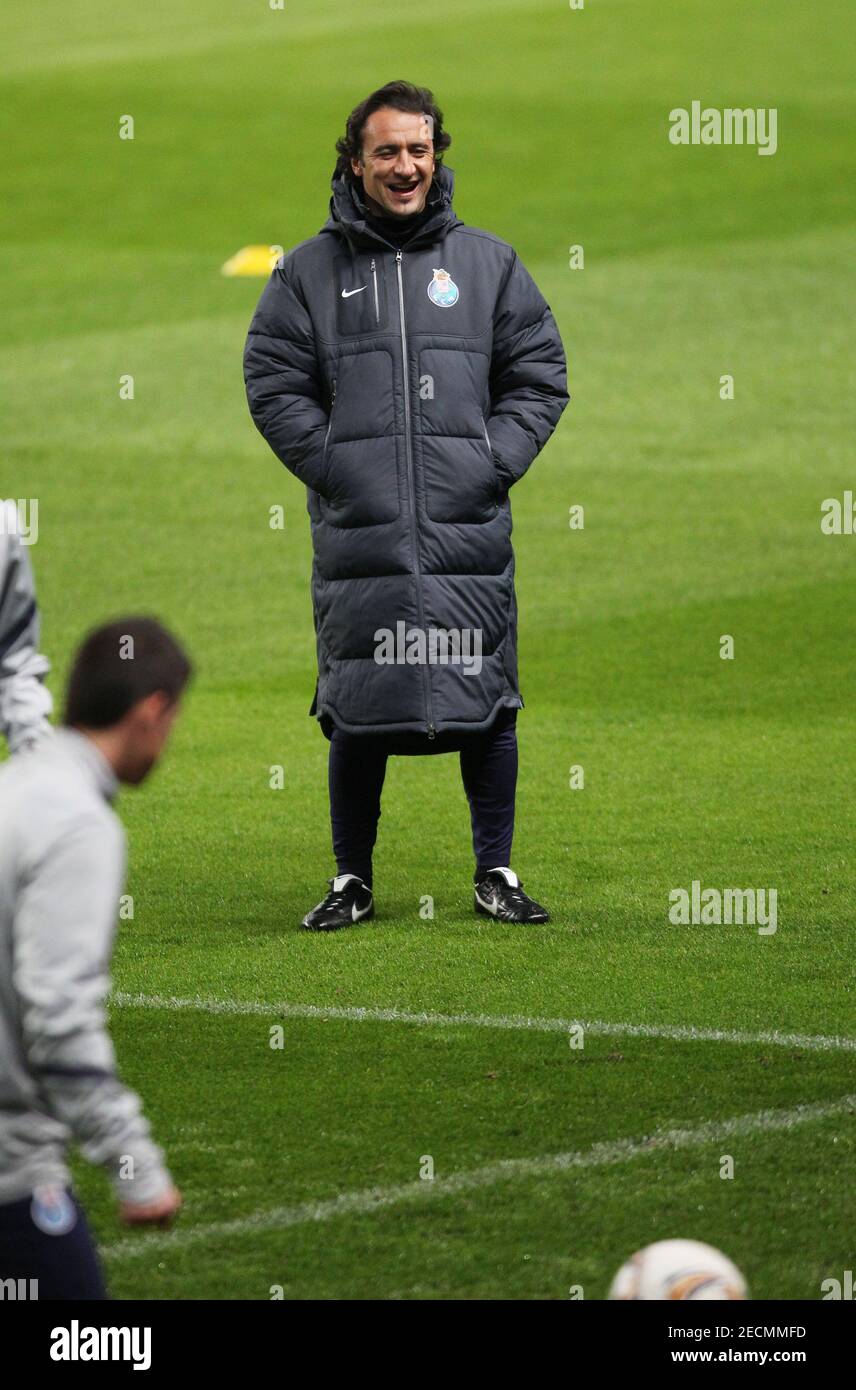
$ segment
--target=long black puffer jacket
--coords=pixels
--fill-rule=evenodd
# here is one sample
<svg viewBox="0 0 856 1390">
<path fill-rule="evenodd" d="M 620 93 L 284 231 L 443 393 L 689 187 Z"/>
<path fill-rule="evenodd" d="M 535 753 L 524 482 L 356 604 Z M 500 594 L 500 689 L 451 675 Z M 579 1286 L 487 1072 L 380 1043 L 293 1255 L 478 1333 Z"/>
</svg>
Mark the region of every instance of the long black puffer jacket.
<svg viewBox="0 0 856 1390">
<path fill-rule="evenodd" d="M 328 731 L 331 723 L 353 733 L 475 731 L 487 728 L 501 708 L 519 708 L 510 487 L 524 474 L 552 433 L 567 403 L 565 360 L 556 322 L 534 282 L 508 243 L 461 222 L 452 209 L 453 172 L 439 165 L 429 195 L 429 216 L 400 251 L 369 228 L 360 192 L 348 177 L 334 178 L 330 218 L 321 231 L 283 256 L 260 298 L 245 348 L 245 378 L 252 417 L 275 454 L 307 486 L 314 553 L 312 588 L 319 681 L 312 709 Z"/>
</svg>

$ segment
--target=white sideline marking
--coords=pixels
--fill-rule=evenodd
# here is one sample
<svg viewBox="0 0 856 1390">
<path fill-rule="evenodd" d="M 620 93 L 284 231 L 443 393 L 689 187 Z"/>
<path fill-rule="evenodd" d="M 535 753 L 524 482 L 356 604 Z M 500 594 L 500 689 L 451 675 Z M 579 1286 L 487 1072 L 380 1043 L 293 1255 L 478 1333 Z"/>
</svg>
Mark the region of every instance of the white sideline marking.
<svg viewBox="0 0 856 1390">
<path fill-rule="evenodd" d="M 117 992 L 111 996 L 110 1003 L 116 1007 L 198 1011 L 229 1015 L 258 1015 L 282 1018 L 403 1023 L 425 1026 L 462 1026 L 538 1032 L 567 1032 L 573 1027 L 580 1027 L 593 1036 L 627 1036 L 685 1041 L 720 1042 L 734 1044 L 760 1044 L 810 1050 L 856 1051 L 856 1038 L 766 1031 L 753 1032 L 651 1024 L 612 1023 L 594 1020 L 460 1013 L 411 1012 L 394 1008 L 354 1007 L 208 999 L 200 997 L 185 998 Z"/>
<path fill-rule="evenodd" d="M 856 1094 L 848 1094 L 835 1101 L 799 1105 L 791 1109 L 763 1110 L 687 1129 L 655 1130 L 650 1136 L 597 1143 L 587 1150 L 501 1161 L 424 1181 L 419 1179 L 395 1186 L 371 1188 L 341 1193 L 332 1199 L 258 1211 L 249 1216 L 166 1232 L 153 1232 L 103 1247 L 100 1253 L 108 1259 L 131 1258 L 154 1251 L 163 1251 L 213 1238 L 230 1238 L 261 1231 L 280 1230 L 304 1224 L 325 1222 L 341 1215 L 362 1215 L 410 1201 L 423 1201 L 483 1188 L 511 1179 L 536 1178 L 573 1169 L 587 1169 L 629 1161 L 653 1153 L 678 1150 L 762 1132 L 789 1130 L 796 1126 L 856 1111 Z"/>
</svg>

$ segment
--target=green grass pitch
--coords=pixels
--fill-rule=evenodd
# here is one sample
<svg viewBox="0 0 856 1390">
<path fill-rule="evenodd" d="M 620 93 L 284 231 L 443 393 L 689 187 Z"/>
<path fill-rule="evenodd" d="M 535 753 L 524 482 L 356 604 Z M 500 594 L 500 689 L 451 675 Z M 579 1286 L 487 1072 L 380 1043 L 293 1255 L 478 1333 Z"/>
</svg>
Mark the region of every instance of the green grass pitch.
<svg viewBox="0 0 856 1390">
<path fill-rule="evenodd" d="M 125 995 L 271 1005 L 252 1013 L 117 1005 L 110 1017 L 124 1078 L 140 1090 L 187 1202 L 176 1232 L 155 1238 L 121 1232 L 104 1178 L 80 1166 L 79 1179 L 117 1297 L 187 1298 L 424 1298 L 603 1298 L 615 1268 L 638 1246 L 672 1234 L 712 1241 L 739 1263 L 758 1298 L 819 1298 L 821 1281 L 854 1267 L 854 1115 L 727 1132 L 724 1120 L 835 1102 L 855 1089 L 852 1049 L 592 1032 L 576 1050 L 562 1031 L 277 1014 L 277 1004 L 633 1024 L 742 1033 L 854 1037 L 854 536 L 822 534 L 820 503 L 853 487 L 854 149 L 849 0 L 814 7 L 799 0 L 588 0 L 580 12 L 556 0 L 439 0 L 430 8 L 291 0 L 278 12 L 258 0 L 67 4 L 45 0 L 10 17 L 2 62 L 4 124 L 0 496 L 38 497 L 40 538 L 33 554 L 56 695 L 75 644 L 90 625 L 126 610 L 156 612 L 186 639 L 199 671 L 167 760 L 147 788 L 120 798 L 130 840 L 134 919 L 119 926 L 114 986 Z M 431 85 L 447 117 L 459 215 L 512 241 L 552 304 L 568 350 L 573 404 L 514 498 L 521 632 L 521 776 L 514 864 L 554 921 L 525 931 L 472 917 L 467 809 L 454 758 L 391 763 L 375 871 L 379 916 L 372 925 L 320 941 L 296 930 L 330 873 L 325 740 L 307 714 L 315 680 L 305 496 L 254 431 L 242 395 L 241 346 L 262 281 L 220 277 L 219 265 L 248 242 L 296 244 L 324 222 L 335 138 L 360 97 L 395 76 Z M 669 144 L 668 111 L 693 102 L 778 110 L 778 152 Z M 669 924 L 668 893 L 692 882 L 778 889 L 778 930 Z M 693 1144 L 553 1171 L 546 1164 L 443 1192 L 443 1182 L 510 1159 L 543 1159 L 670 1129 L 701 1131 Z M 330 1210 L 339 1195 L 415 1184 L 428 1155 L 435 1182 L 396 1202 Z M 135 117 L 135 140 L 118 140 L 121 116 Z M 134 375 L 135 400 L 119 400 L 122 374 Z M 585 529 L 569 529 L 570 506 L 585 507 Z M 584 269 L 569 269 L 569 246 L 584 246 Z M 734 400 L 719 398 L 722 375 L 734 375 Z M 285 507 L 285 530 L 267 525 L 274 505 Z M 569 788 L 570 766 L 584 767 L 584 789 Z M 722 635 L 734 637 L 734 660 L 719 658 Z"/>
</svg>

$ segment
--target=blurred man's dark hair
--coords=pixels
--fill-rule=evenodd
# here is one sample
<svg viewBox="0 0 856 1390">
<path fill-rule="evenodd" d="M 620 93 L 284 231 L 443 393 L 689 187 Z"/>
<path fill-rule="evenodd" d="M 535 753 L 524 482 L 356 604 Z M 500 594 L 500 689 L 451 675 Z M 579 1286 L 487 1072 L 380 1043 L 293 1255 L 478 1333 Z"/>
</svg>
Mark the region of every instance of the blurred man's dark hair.
<svg viewBox="0 0 856 1390">
<path fill-rule="evenodd" d="M 431 118 L 435 159 L 436 164 L 442 163 L 442 153 L 451 146 L 451 138 L 443 129 L 443 115 L 430 90 L 402 80 L 391 82 L 378 89 L 356 106 L 347 119 L 345 135 L 336 142 L 338 157 L 335 174 L 351 174 L 351 160 L 361 157 L 363 130 L 371 115 L 378 110 L 388 108 L 410 113 L 423 114 Z"/>
<path fill-rule="evenodd" d="M 178 700 L 192 675 L 192 664 L 178 641 L 155 619 L 148 617 L 130 617 L 113 621 L 90 632 L 76 654 L 68 682 L 64 722 L 67 726 L 95 730 L 113 727 L 141 700 L 157 692 L 163 692 L 171 702 Z"/>
</svg>

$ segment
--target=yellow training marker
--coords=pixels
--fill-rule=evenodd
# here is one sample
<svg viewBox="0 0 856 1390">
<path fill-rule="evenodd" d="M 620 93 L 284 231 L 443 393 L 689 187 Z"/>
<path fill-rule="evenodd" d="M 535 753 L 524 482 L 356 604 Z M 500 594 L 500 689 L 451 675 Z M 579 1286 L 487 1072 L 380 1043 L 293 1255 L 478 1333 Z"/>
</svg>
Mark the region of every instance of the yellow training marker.
<svg viewBox="0 0 856 1390">
<path fill-rule="evenodd" d="M 281 254 L 281 248 L 268 245 L 250 245 L 241 249 L 221 266 L 221 273 L 226 276 L 247 276 L 266 277 L 270 275 Z"/>
</svg>

